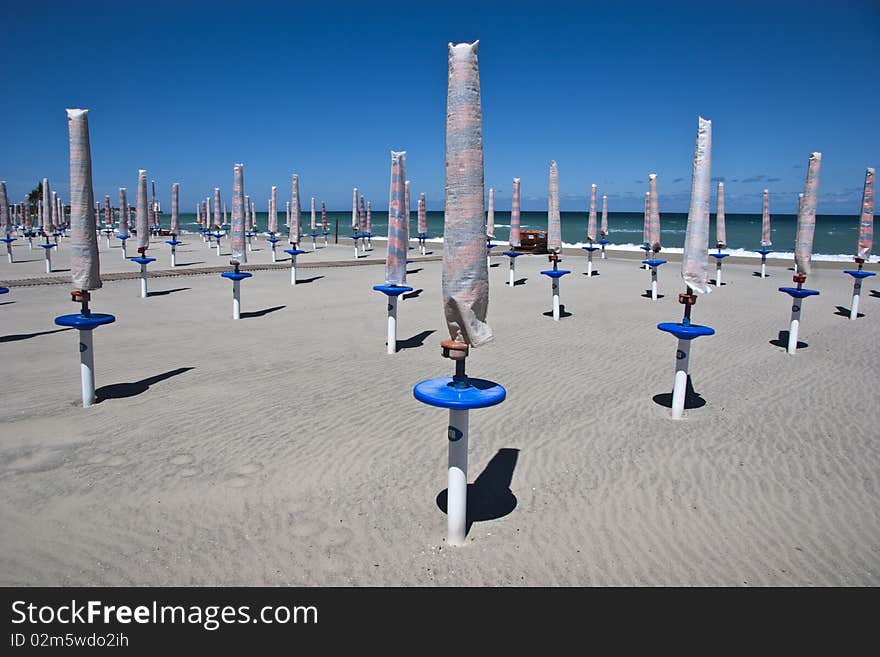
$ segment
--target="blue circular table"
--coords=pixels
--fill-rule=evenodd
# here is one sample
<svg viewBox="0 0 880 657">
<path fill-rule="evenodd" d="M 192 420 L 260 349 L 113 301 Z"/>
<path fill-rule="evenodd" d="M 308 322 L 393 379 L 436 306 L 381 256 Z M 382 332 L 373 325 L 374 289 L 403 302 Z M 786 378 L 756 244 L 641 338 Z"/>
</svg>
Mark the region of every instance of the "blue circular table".
<svg viewBox="0 0 880 657">
<path fill-rule="evenodd" d="M 232 272 L 225 272 L 221 273 L 221 277 L 227 278 L 233 281 L 240 281 L 253 275 L 249 272 Z"/>
<path fill-rule="evenodd" d="M 715 330 L 710 327 L 701 325 L 669 322 L 665 322 L 657 325 L 658 329 L 672 334 L 680 339 L 691 340 L 698 337 L 711 335 L 715 334 Z"/>
<path fill-rule="evenodd" d="M 81 313 L 65 315 L 56 317 L 54 321 L 56 325 L 74 328 L 81 330 L 92 330 L 100 326 L 115 322 L 115 316 L 109 314 L 97 313 L 92 313 L 85 315 Z"/>
<path fill-rule="evenodd" d="M 845 273 L 857 279 L 862 279 L 873 276 L 877 273 L 875 272 L 860 270 L 844 270 L 844 274 Z"/>
<path fill-rule="evenodd" d="M 660 259 L 651 259 L 642 261 L 642 264 L 648 265 L 650 267 L 657 267 L 667 263 L 668 261 Z"/>
<path fill-rule="evenodd" d="M 381 292 L 389 296 L 397 296 L 401 294 L 413 291 L 413 287 L 392 285 L 377 285 L 373 286 L 373 290 Z"/>
<path fill-rule="evenodd" d="M 780 287 L 779 290 L 780 291 L 790 295 L 791 297 L 801 299 L 811 296 L 818 295 L 821 293 L 817 290 L 802 288 L 801 289 L 789 287 Z"/>
<path fill-rule="evenodd" d="M 457 381 L 452 377 L 441 377 L 422 381 L 413 388 L 413 394 L 416 399 L 431 406 L 456 410 L 466 410 L 489 407 L 501 403 L 506 397 L 506 389 L 498 384 L 487 380 L 468 377 L 463 384 Z"/>
</svg>

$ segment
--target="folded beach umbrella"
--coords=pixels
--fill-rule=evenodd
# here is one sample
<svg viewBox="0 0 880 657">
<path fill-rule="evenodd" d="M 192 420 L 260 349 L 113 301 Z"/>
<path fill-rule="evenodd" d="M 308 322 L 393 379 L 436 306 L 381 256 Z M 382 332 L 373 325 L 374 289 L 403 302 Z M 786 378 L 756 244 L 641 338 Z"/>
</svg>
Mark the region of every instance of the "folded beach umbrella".
<svg viewBox="0 0 880 657">
<path fill-rule="evenodd" d="M 358 232 L 358 217 L 357 213 L 358 193 L 358 187 L 353 188 L 352 203 L 351 228 L 355 236 Z"/>
<path fill-rule="evenodd" d="M 682 260 L 681 275 L 688 288 L 695 294 L 707 294 L 711 291 L 708 282 L 708 257 L 711 151 L 711 121 L 699 117 L 698 122 L 698 131 L 694 159 L 691 196 Z"/>
<path fill-rule="evenodd" d="M 491 341 L 494 335 L 486 320 L 489 300 L 488 270 L 485 254 L 486 231 L 484 221 L 484 167 L 482 133 L 482 119 L 477 51 L 478 43 L 450 45 L 446 126 L 446 197 L 445 202 L 442 289 L 444 313 L 450 338 L 455 342 L 477 347 Z M 551 162 L 551 190 L 557 164 Z M 558 229 L 558 205 L 556 219 Z"/>
<path fill-rule="evenodd" d="M 511 247 L 517 247 L 521 246 L 520 226 L 521 220 L 521 208 L 520 192 L 521 182 L 519 178 L 513 178 L 513 185 L 509 241 Z"/>
<path fill-rule="evenodd" d="M 277 205 L 277 186 L 271 186 L 271 194 L 269 211 L 268 222 L 268 232 L 274 235 L 274 234 L 278 232 Z"/>
<path fill-rule="evenodd" d="M 172 188 L 171 222 L 170 229 L 172 234 L 176 235 L 180 234 L 179 215 L 179 183 L 173 183 Z"/>
<path fill-rule="evenodd" d="M 597 185 L 593 184 L 591 186 L 587 232 L 587 239 L 591 244 L 597 240 Z"/>
<path fill-rule="evenodd" d="M 650 199 L 648 229 L 648 243 L 656 254 L 661 250 L 661 235 L 659 205 L 659 199 L 657 191 L 657 175 L 653 173 L 649 175 L 649 183 Z"/>
<path fill-rule="evenodd" d="M 159 226 L 158 213 L 158 204 L 156 199 L 157 195 L 156 188 L 156 182 L 151 180 L 152 201 L 150 205 L 151 226 Z"/>
<path fill-rule="evenodd" d="M 561 224 L 559 200 L 559 187 L 557 163 L 554 159 L 550 164 L 548 195 L 548 248 L 551 252 L 558 253 L 561 249 Z"/>
<path fill-rule="evenodd" d="M 371 202 L 367 200 L 366 211 L 366 233 L 371 234 L 372 227 L 371 220 Z M 324 216 L 324 222 L 325 226 L 324 228 L 326 231 L 326 219 Z"/>
<path fill-rule="evenodd" d="M 863 269 L 864 263 L 869 258 L 872 245 L 874 210 L 874 176 L 875 172 L 873 168 L 867 168 L 866 173 L 862 199 L 856 255 L 854 259 L 858 266 L 858 270 L 845 270 L 845 273 L 853 277 L 854 283 L 852 302 L 850 310 L 850 320 L 858 318 L 858 311 L 862 279 L 875 275 L 875 272 L 868 272 Z"/>
<path fill-rule="evenodd" d="M 138 183 L 136 201 L 136 217 L 137 247 L 140 254 L 149 247 L 149 228 L 148 207 L 146 170 L 138 170 Z"/>
<path fill-rule="evenodd" d="M 366 234 L 366 202 L 364 196 L 360 196 L 359 201 L 359 224 L 361 227 L 363 233 Z"/>
<path fill-rule="evenodd" d="M 300 240 L 300 231 L 301 211 L 299 191 L 299 178 L 298 174 L 293 174 L 292 178 L 291 207 L 291 214 L 289 232 L 289 242 L 292 244 L 298 244 Z"/>
<path fill-rule="evenodd" d="M 490 188 L 488 195 L 488 204 L 486 226 L 486 235 L 490 240 L 495 237 L 494 203 L 494 199 L 495 195 L 494 188 Z"/>
<path fill-rule="evenodd" d="M 310 226 L 312 233 L 317 229 L 316 222 L 316 202 L 315 197 L 311 197 L 310 208 Z"/>
<path fill-rule="evenodd" d="M 42 227 L 43 231 L 47 236 L 53 232 L 53 221 L 51 204 L 49 200 L 51 196 L 48 178 L 43 178 L 42 183 L 42 192 L 43 222 Z"/>
<path fill-rule="evenodd" d="M 794 259 L 796 272 L 793 277 L 796 287 L 779 287 L 780 291 L 792 297 L 792 307 L 787 352 L 790 356 L 797 351 L 800 317 L 805 297 L 818 295 L 820 291 L 807 289 L 803 287 L 811 268 L 812 246 L 815 227 L 821 153 L 815 152 L 810 154 L 804 193 L 799 198 L 797 227 Z"/>
<path fill-rule="evenodd" d="M 418 207 L 417 228 L 419 235 L 424 236 L 427 232 L 426 198 L 425 193 L 421 193 L 419 198 Z"/>
<path fill-rule="evenodd" d="M 699 294 L 709 294 L 708 272 L 709 213 L 711 188 L 711 162 L 712 122 L 699 116 L 697 136 L 693 160 L 692 185 L 687 227 L 682 259 L 682 277 L 687 287 L 685 293 L 679 295 L 679 302 L 684 305 L 684 316 L 680 323 L 666 322 L 658 324 L 657 328 L 673 335 L 678 339 L 676 354 L 674 385 L 672 400 L 672 419 L 682 419 L 689 373 L 689 353 L 693 338 L 715 334 L 713 328 L 691 323 L 691 312 Z"/>
<path fill-rule="evenodd" d="M 290 201 L 286 201 L 286 216 L 285 227 L 289 229 L 290 225 Z"/>
<path fill-rule="evenodd" d="M 245 233 L 245 226 L 247 209 L 245 204 L 246 198 L 244 193 L 243 170 L 243 164 L 235 163 L 233 173 L 233 192 L 232 221 L 230 242 L 231 252 L 231 260 L 239 264 L 247 263 L 247 255 Z"/>
<path fill-rule="evenodd" d="M 601 220 L 600 229 L 600 237 L 604 238 L 608 235 L 609 231 L 608 226 L 608 205 L 607 201 L 608 199 L 607 195 L 603 195 L 602 200 Z"/>
<path fill-rule="evenodd" d="M 213 190 L 213 206 L 214 224 L 218 231 L 222 228 L 222 220 L 221 215 L 222 211 L 221 192 L 219 187 L 215 187 Z"/>
<path fill-rule="evenodd" d="M 485 257 L 486 243 L 484 172 L 477 43 L 449 44 L 448 61 L 448 87 L 446 121 L 446 196 L 445 200 L 442 290 L 444 313 L 451 340 L 441 341 L 442 355 L 455 361 L 455 376 L 430 379 L 416 385 L 412 393 L 420 402 L 450 410 L 445 433 L 448 445 L 447 545 L 464 545 L 467 525 L 467 465 L 469 409 L 487 407 L 502 402 L 507 394 L 504 388 L 490 381 L 470 379 L 467 375 L 465 364 L 470 348 L 479 346 L 493 339 L 493 333 L 486 321 L 489 292 L 488 270 Z"/>
<path fill-rule="evenodd" d="M 328 225 L 326 207 L 325 202 L 322 201 L 321 206 L 321 216 L 322 230 L 326 232 L 328 229 Z"/>
<path fill-rule="evenodd" d="M 126 188 L 119 188 L 120 219 L 119 220 L 119 231 L 120 235 L 128 236 L 129 232 L 129 207 L 127 201 L 127 192 Z"/>
<path fill-rule="evenodd" d="M 9 235 L 11 232 L 12 219 L 10 213 L 10 208 L 8 200 L 6 182 L 4 181 L 0 181 L 0 229 L 4 234 Z"/>
<path fill-rule="evenodd" d="M 795 252 L 795 266 L 798 273 L 809 275 L 811 271 L 811 264 L 813 241 L 816 219 L 816 212 L 818 196 L 819 175 L 821 160 L 821 153 L 815 152 L 810 154 L 807 177 L 805 184 L 804 195 L 798 213 Z"/>
<path fill-rule="evenodd" d="M 768 246 L 772 245 L 771 238 L 771 220 L 769 208 L 769 192 L 766 188 L 763 192 L 762 213 L 762 233 L 761 246 Z"/>
<path fill-rule="evenodd" d="M 109 195 L 105 195 L 104 200 L 104 222 L 106 227 L 112 228 L 113 222 L 113 215 Z"/>
<path fill-rule="evenodd" d="M 649 227 L 650 219 L 650 191 L 645 193 L 644 217 L 643 230 L 643 242 L 645 245 L 649 245 L 650 240 L 650 231 Z M 646 249 L 650 251 L 650 246 Z"/>
<path fill-rule="evenodd" d="M 716 246 L 719 250 L 726 246 L 726 228 L 725 213 L 724 190 L 724 182 L 718 182 L 717 189 L 717 201 L 716 224 Z"/>
<path fill-rule="evenodd" d="M 96 218 L 94 207 L 88 122 L 88 110 L 78 109 L 67 109 L 67 119 L 69 132 L 71 215 L 70 238 L 70 259 L 71 281 L 75 289 L 72 293 L 73 301 L 81 304 L 81 313 L 55 317 L 56 325 L 79 329 L 79 342 L 78 347 L 81 363 L 82 400 L 84 408 L 92 405 L 95 400 L 94 362 L 92 332 L 96 327 L 116 321 L 112 315 L 91 312 L 89 307 L 90 291 L 102 288 L 98 251 Z"/>
<path fill-rule="evenodd" d="M 407 256 L 405 205 L 405 190 L 406 152 L 391 151 L 391 174 L 389 208 L 389 217 L 385 280 L 386 285 L 403 286 L 406 282 L 406 254 Z"/>
<path fill-rule="evenodd" d="M 856 258 L 867 261 L 871 253 L 873 234 L 874 208 L 874 180 L 875 172 L 874 168 L 867 168 L 865 177 L 860 218 Z"/>
</svg>

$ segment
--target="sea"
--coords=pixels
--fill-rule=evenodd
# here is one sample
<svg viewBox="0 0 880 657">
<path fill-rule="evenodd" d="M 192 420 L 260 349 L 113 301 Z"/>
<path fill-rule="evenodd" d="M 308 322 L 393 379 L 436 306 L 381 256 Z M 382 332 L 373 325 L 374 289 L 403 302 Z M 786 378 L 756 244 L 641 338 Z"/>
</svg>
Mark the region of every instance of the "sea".
<svg viewBox="0 0 880 657">
<path fill-rule="evenodd" d="M 859 215 L 817 215 L 813 249 L 815 260 L 851 261 L 857 246 Z M 723 251 L 734 255 L 761 257 L 754 250 L 760 249 L 762 218 L 760 214 L 726 214 L 727 247 Z M 643 242 L 643 213 L 614 212 L 608 214 L 609 234 L 609 248 L 638 251 Z M 796 215 L 771 215 L 771 239 L 774 256 L 793 255 L 797 219 Z M 681 252 L 685 238 L 687 219 L 687 213 L 661 213 L 661 243 L 665 252 Z M 587 246 L 586 233 L 587 215 L 583 212 L 561 212 L 562 244 L 569 247 Z M 337 234 L 340 239 L 350 238 L 351 211 L 328 211 L 328 228 L 332 240 Z M 521 212 L 521 229 L 547 230 L 547 212 Z M 508 242 L 510 217 L 510 212 L 495 211 L 495 240 L 499 245 Z M 429 241 L 442 241 L 444 218 L 442 211 L 430 211 L 427 216 Z M 387 212 L 372 212 L 372 236 L 386 237 L 388 229 Z M 198 230 L 194 214 L 181 214 L 181 229 L 193 233 Z M 260 232 L 267 229 L 268 213 L 257 213 L 257 227 Z M 710 217 L 710 248 L 715 246 L 715 214 Z M 309 234 L 309 215 L 307 211 L 302 216 L 304 234 Z M 416 213 L 413 211 L 410 232 L 411 238 L 416 236 Z M 284 214 L 279 212 L 279 225 L 284 230 Z M 162 215 L 162 225 L 167 225 L 168 213 Z M 318 233 L 322 232 L 318 215 Z M 870 261 L 877 262 L 877 256 L 872 256 Z"/>
</svg>

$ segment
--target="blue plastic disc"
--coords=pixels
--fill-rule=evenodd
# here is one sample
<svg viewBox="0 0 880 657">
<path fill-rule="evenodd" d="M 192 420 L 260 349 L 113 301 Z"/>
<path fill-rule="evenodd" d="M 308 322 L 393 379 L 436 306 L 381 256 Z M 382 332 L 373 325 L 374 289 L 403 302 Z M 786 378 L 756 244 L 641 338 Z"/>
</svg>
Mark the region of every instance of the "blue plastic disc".
<svg viewBox="0 0 880 657">
<path fill-rule="evenodd" d="M 659 259 L 651 259 L 649 260 L 642 261 L 642 264 L 646 264 L 650 267 L 656 267 L 666 263 L 668 261 Z"/>
<path fill-rule="evenodd" d="M 724 258 L 725 257 L 727 257 L 731 254 L 725 253 L 709 253 L 710 256 L 720 260 Z"/>
<path fill-rule="evenodd" d="M 413 291 L 413 287 L 392 285 L 377 285 L 373 286 L 373 290 L 381 292 L 389 296 L 397 296 L 401 294 Z"/>
<path fill-rule="evenodd" d="M 710 327 L 700 325 L 666 322 L 658 324 L 657 328 L 663 331 L 671 333 L 680 339 L 690 340 L 699 337 L 712 335 L 716 332 Z"/>
<path fill-rule="evenodd" d="M 5 287 L 0 287 L 0 294 L 5 294 L 9 292 L 9 289 Z"/>
<path fill-rule="evenodd" d="M 178 246 L 176 245 L 182 244 L 182 242 L 175 240 L 167 240 L 166 243 L 173 246 Z"/>
<path fill-rule="evenodd" d="M 507 251 L 503 252 L 503 256 L 504 255 L 515 258 L 519 256 L 524 255 L 524 253 L 520 252 L 510 251 Z"/>
<path fill-rule="evenodd" d="M 300 255 L 301 254 L 306 253 L 306 251 L 297 249 L 286 249 L 282 252 L 290 254 L 292 256 Z"/>
<path fill-rule="evenodd" d="M 117 236 L 116 234 L 116 238 L 124 241 L 125 240 L 129 239 L 130 236 L 128 235 L 124 235 L 118 234 Z"/>
<path fill-rule="evenodd" d="M 506 397 L 506 389 L 499 384 L 483 379 L 468 378 L 468 387 L 459 387 L 453 386 L 453 377 L 442 377 L 422 381 L 414 387 L 413 394 L 416 399 L 426 404 L 438 407 L 459 410 L 465 410 L 489 407 L 502 402 Z"/>
<path fill-rule="evenodd" d="M 570 270 L 556 269 L 558 270 L 545 270 L 540 272 L 540 274 L 545 275 L 551 278 L 559 278 L 570 273 Z"/>
<path fill-rule="evenodd" d="M 794 298 L 802 299 L 811 296 L 818 295 L 821 293 L 817 290 L 813 290 L 804 288 L 800 289 L 789 287 L 780 287 L 779 290 L 780 291 L 788 294 Z"/>
<path fill-rule="evenodd" d="M 156 260 L 155 258 L 143 257 L 134 257 L 130 259 L 130 260 L 136 263 L 141 264 L 148 264 Z"/>
<path fill-rule="evenodd" d="M 756 252 L 764 256 L 774 251 L 765 249 L 760 249 L 756 251 Z"/>
<path fill-rule="evenodd" d="M 863 279 L 875 275 L 875 272 L 866 271 L 862 270 L 844 270 L 844 274 L 845 273 L 857 279 Z"/>
<path fill-rule="evenodd" d="M 599 249 L 599 247 L 587 246 L 585 246 L 580 248 L 587 251 L 592 252 Z"/>
<path fill-rule="evenodd" d="M 253 275 L 249 272 L 232 272 L 225 272 L 221 273 L 221 277 L 224 277 L 234 281 L 240 281 Z"/>
<path fill-rule="evenodd" d="M 109 314 L 93 313 L 86 315 L 81 313 L 65 315 L 56 317 L 54 321 L 56 325 L 75 328 L 82 330 L 91 330 L 99 326 L 115 322 L 115 316 Z"/>
</svg>

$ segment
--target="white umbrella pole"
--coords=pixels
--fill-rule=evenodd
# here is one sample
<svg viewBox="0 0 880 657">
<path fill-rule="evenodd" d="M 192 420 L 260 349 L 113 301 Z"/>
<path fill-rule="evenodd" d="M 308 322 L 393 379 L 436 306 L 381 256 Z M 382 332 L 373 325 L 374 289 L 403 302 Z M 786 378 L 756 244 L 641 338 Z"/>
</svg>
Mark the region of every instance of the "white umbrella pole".
<svg viewBox="0 0 880 657">
<path fill-rule="evenodd" d="M 766 278 L 766 255 L 762 253 L 761 266 L 761 278 Z"/>
<path fill-rule="evenodd" d="M 720 288 L 722 285 L 722 263 L 719 258 L 716 263 L 716 273 L 715 277 L 716 281 L 716 287 Z"/>
<path fill-rule="evenodd" d="M 587 274 L 590 279 L 592 276 L 592 265 L 593 255 L 592 251 L 588 251 L 587 262 Z"/>
<path fill-rule="evenodd" d="M 678 348 L 676 354 L 676 364 L 672 404 L 672 419 L 681 419 L 683 415 L 685 401 L 688 372 L 689 358 L 690 340 L 678 339 Z"/>
<path fill-rule="evenodd" d="M 515 257 L 509 257 L 509 286 L 512 287 L 514 286 L 515 272 Z"/>
<path fill-rule="evenodd" d="M 80 339 L 79 346 L 81 366 L 82 402 L 84 408 L 91 406 L 96 400 L 95 391 L 94 360 L 93 349 L 93 332 L 90 328 L 89 330 L 79 330 Z"/>
<path fill-rule="evenodd" d="M 788 354 L 795 354 L 797 347 L 799 326 L 801 310 L 802 299 L 793 298 L 793 300 L 789 336 L 787 348 Z"/>
<path fill-rule="evenodd" d="M 853 293 L 849 319 L 853 320 L 857 319 L 859 306 L 861 286 L 862 282 L 860 278 L 855 278 L 853 288 Z"/>
<path fill-rule="evenodd" d="M 552 302 L 552 306 L 553 318 L 556 322 L 560 320 L 560 301 L 559 278 L 551 278 Z"/>
<path fill-rule="evenodd" d="M 47 274 L 51 273 L 51 249 L 46 247 L 45 251 L 46 261 L 45 260 L 46 270 Z"/>
<path fill-rule="evenodd" d="M 651 267 L 651 292 L 652 300 L 656 301 L 658 298 L 658 272 L 657 267 Z"/>
<path fill-rule="evenodd" d="M 176 267 L 176 246 L 172 244 L 171 249 L 171 255 L 170 259 L 172 268 Z"/>
<path fill-rule="evenodd" d="M 240 320 L 240 281 L 236 280 L 233 280 L 233 320 Z"/>
<path fill-rule="evenodd" d="M 469 410 L 458 410 L 450 409 L 449 414 L 448 439 L 449 439 L 448 456 L 447 516 L 448 530 L 447 544 L 459 546 L 465 544 L 466 526 L 468 426 Z"/>
<path fill-rule="evenodd" d="M 395 295 L 389 295 L 387 309 L 388 313 L 387 320 L 387 354 L 395 354 L 397 343 L 396 337 L 397 333 L 397 311 L 398 297 Z"/>
<path fill-rule="evenodd" d="M 297 285 L 296 262 L 296 255 L 291 255 L 291 285 Z"/>
<path fill-rule="evenodd" d="M 216 250 L 216 254 L 217 256 L 221 256 L 221 241 L 219 236 L 217 237 Z"/>
<path fill-rule="evenodd" d="M 141 275 L 140 280 L 141 294 L 141 298 L 147 298 L 147 266 L 145 263 L 141 263 Z"/>
</svg>

